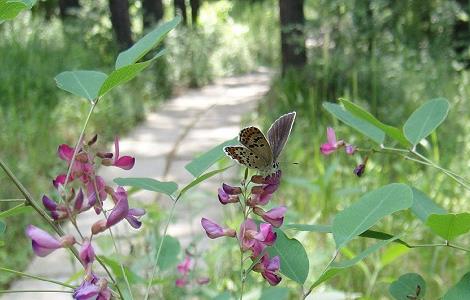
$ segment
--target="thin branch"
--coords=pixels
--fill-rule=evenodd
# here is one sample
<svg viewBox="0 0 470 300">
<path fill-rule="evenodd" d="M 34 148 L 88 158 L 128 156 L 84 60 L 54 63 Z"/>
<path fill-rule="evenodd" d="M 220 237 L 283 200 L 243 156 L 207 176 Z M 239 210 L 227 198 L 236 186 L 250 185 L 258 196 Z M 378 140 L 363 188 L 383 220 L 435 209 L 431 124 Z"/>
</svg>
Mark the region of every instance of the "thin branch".
<svg viewBox="0 0 470 300">
<path fill-rule="evenodd" d="M 54 280 L 38 276 L 29 274 L 14 270 L 6 268 L 0 267 L 0 270 L 24 277 L 26 277 L 36 279 L 42 281 L 48 282 L 63 286 L 69 288 L 74 289 L 77 287 L 69 284 Z"/>
</svg>

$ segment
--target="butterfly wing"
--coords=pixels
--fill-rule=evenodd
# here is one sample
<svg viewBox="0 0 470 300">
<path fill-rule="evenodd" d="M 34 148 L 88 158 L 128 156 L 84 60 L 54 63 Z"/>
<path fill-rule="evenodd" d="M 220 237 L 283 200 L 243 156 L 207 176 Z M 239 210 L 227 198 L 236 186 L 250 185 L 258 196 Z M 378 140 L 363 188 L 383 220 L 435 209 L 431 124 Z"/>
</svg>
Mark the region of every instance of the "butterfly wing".
<svg viewBox="0 0 470 300">
<path fill-rule="evenodd" d="M 225 153 L 233 159 L 237 160 L 241 164 L 249 168 L 262 170 L 266 169 L 266 165 L 264 161 L 257 155 L 251 150 L 243 146 L 229 146 L 224 148 Z"/>
<path fill-rule="evenodd" d="M 272 151 L 269 143 L 262 132 L 257 127 L 248 127 L 241 130 L 239 134 L 239 141 L 244 146 L 239 146 L 225 147 L 224 150 L 228 156 L 236 160 L 241 164 L 247 167 L 264 171 L 268 170 L 272 164 Z"/>
<path fill-rule="evenodd" d="M 268 131 L 268 138 L 270 146 L 272 149 L 272 156 L 275 162 L 277 160 L 285 145 L 287 141 L 294 123 L 296 115 L 296 112 L 290 112 L 292 113 L 285 114 L 280 117 L 273 123 Z"/>
<path fill-rule="evenodd" d="M 251 126 L 241 130 L 239 136 L 239 140 L 241 144 L 251 151 L 249 154 L 257 159 L 261 159 L 264 165 L 264 169 L 270 167 L 273 161 L 272 149 L 269 143 L 264 135 L 261 130 L 255 127 Z"/>
</svg>

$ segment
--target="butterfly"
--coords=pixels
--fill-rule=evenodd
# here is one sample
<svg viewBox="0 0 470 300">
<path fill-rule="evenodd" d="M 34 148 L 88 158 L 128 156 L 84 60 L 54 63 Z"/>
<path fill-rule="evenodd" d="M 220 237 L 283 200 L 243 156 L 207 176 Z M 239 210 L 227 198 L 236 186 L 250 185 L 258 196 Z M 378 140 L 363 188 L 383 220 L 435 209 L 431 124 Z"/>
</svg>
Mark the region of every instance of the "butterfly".
<svg viewBox="0 0 470 300">
<path fill-rule="evenodd" d="M 267 139 L 258 127 L 247 127 L 242 129 L 239 134 L 239 138 L 240 146 L 229 146 L 224 148 L 225 153 L 230 157 L 239 163 L 249 168 L 258 170 L 264 174 L 269 174 L 278 169 L 278 158 L 286 143 L 290 134 L 296 116 L 296 112 L 291 112 L 281 116 L 272 124 L 267 133 Z"/>
</svg>

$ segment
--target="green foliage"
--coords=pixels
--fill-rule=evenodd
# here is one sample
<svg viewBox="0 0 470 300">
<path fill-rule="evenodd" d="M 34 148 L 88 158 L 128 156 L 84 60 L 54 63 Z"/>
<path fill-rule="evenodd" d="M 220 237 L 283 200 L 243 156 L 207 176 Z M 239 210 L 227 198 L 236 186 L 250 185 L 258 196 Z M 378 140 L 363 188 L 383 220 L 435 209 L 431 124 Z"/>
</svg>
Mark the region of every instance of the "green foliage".
<svg viewBox="0 0 470 300">
<path fill-rule="evenodd" d="M 196 158 L 186 165 L 185 164 L 185 169 L 189 172 L 195 177 L 198 177 L 209 168 L 219 160 L 225 156 L 223 149 L 227 146 L 236 144 L 238 142 L 237 138 L 235 138 L 224 142 L 218 145 Z"/>
<path fill-rule="evenodd" d="M 179 196 L 180 197 L 186 193 L 187 191 L 206 180 L 214 176 L 227 170 L 231 166 L 224 168 L 211 171 L 199 176 L 187 185 L 180 191 Z"/>
<path fill-rule="evenodd" d="M 179 241 L 175 238 L 167 235 L 164 238 L 161 251 L 158 262 L 158 265 L 161 270 L 166 270 L 171 267 L 174 267 L 178 262 L 178 258 L 181 251 L 181 247 Z M 160 245 L 160 240 L 156 240 L 156 242 L 153 246 L 154 249 L 158 249 L 159 243 Z"/>
<path fill-rule="evenodd" d="M 446 214 L 446 212 L 443 208 L 439 206 L 431 199 L 421 191 L 415 188 L 412 188 L 413 196 L 413 204 L 411 210 L 422 222 L 426 222 L 426 221 L 431 214 Z"/>
<path fill-rule="evenodd" d="M 432 231 L 444 238 L 446 240 L 452 240 L 456 237 L 463 234 L 467 233 L 470 229 L 470 213 L 461 213 L 459 214 L 432 214 L 427 218 L 426 225 L 430 227 Z"/>
<path fill-rule="evenodd" d="M 100 89 L 106 80 L 108 76 L 102 72 L 92 71 L 66 71 L 57 75 L 55 78 L 56 83 L 58 87 L 77 96 L 82 97 L 91 101 L 92 101 L 98 98 Z"/>
<path fill-rule="evenodd" d="M 309 272 L 309 261 L 308 256 L 302 244 L 296 239 L 287 237 L 283 231 L 278 229 L 276 230 L 277 236 L 276 242 L 268 250 L 270 257 L 278 256 L 280 257 L 281 265 L 280 270 L 282 274 L 302 285 L 305 281 Z"/>
<path fill-rule="evenodd" d="M 289 290 L 288 288 L 280 287 L 268 287 L 270 288 L 265 288 L 263 289 L 260 297 L 259 300 L 269 300 L 273 299 L 282 300 L 287 300 L 289 295 Z"/>
<path fill-rule="evenodd" d="M 457 284 L 447 291 L 443 298 L 441 299 L 446 300 L 455 300 L 466 299 L 470 297 L 470 273 L 466 273 Z"/>
<path fill-rule="evenodd" d="M 447 116 L 449 109 L 449 104 L 447 100 L 442 98 L 432 100 L 428 101 L 415 111 L 408 119 L 404 125 L 403 130 L 406 137 L 413 145 L 417 145 L 422 139 L 426 137 L 430 134 L 444 121 Z"/>
<path fill-rule="evenodd" d="M 0 25 L 4 20 L 9 20 L 14 18 L 22 11 L 26 9 L 31 9 L 34 4 L 35 4 L 36 0 L 0 0 Z"/>
<path fill-rule="evenodd" d="M 394 297 L 395 300 L 424 299 L 426 292 L 426 283 L 422 277 L 418 274 L 414 273 L 408 273 L 401 276 L 395 281 L 390 285 L 389 290 L 390 294 Z M 415 296 L 417 298 L 411 298 Z"/>
<path fill-rule="evenodd" d="M 363 120 L 352 113 L 346 110 L 338 104 L 328 103 L 324 103 L 323 105 L 326 110 L 332 114 L 337 118 L 346 124 L 350 126 L 371 139 L 375 142 L 379 144 L 383 144 L 385 137 L 384 132 L 369 122 Z"/>
<path fill-rule="evenodd" d="M 117 184 L 123 186 L 129 186 L 137 188 L 165 194 L 171 196 L 175 193 L 179 186 L 174 182 L 162 182 L 154 179 L 148 178 L 115 178 L 114 181 Z"/>
<path fill-rule="evenodd" d="M 363 196 L 353 205 L 338 213 L 334 219 L 332 229 L 335 241 L 338 249 L 344 246 L 355 237 L 362 233 L 374 225 L 380 220 L 386 216 L 398 211 L 409 208 L 412 204 L 412 196 L 411 189 L 407 186 L 403 184 L 398 184 L 394 183 L 368 193 Z"/>
<path fill-rule="evenodd" d="M 16 216 L 21 214 L 30 213 L 31 213 L 32 209 L 30 206 L 25 206 L 25 204 L 20 204 L 16 206 L 7 210 L 3 211 L 0 212 L 0 219 Z"/>
</svg>

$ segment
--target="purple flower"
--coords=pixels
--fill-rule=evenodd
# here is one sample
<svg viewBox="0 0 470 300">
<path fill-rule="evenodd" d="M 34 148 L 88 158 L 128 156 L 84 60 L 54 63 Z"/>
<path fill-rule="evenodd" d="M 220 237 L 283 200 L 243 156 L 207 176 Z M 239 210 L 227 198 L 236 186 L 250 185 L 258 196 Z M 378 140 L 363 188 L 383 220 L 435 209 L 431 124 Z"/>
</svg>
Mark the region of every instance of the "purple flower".
<svg viewBox="0 0 470 300">
<path fill-rule="evenodd" d="M 79 255 L 79 256 L 81 260 L 85 266 L 94 262 L 95 258 L 95 253 L 90 241 L 91 240 L 86 239 L 83 244 L 80 250 Z"/>
<path fill-rule="evenodd" d="M 278 228 L 283 225 L 284 216 L 287 210 L 288 209 L 284 206 L 280 206 L 272 209 L 266 212 L 262 209 L 259 207 L 255 207 L 253 211 L 253 212 L 261 217 L 265 221 L 269 223 L 273 226 L 277 228 Z"/>
<path fill-rule="evenodd" d="M 205 218 L 201 218 L 201 224 L 209 238 L 213 239 L 224 236 L 230 237 L 234 237 L 237 235 L 236 234 L 235 230 L 227 228 L 223 228 L 219 225 L 212 221 Z"/>
<path fill-rule="evenodd" d="M 346 144 L 345 149 L 346 154 L 351 155 L 353 155 L 357 150 L 357 149 L 354 145 L 348 144 Z"/>
<path fill-rule="evenodd" d="M 247 202 L 248 206 L 254 207 L 258 205 L 266 205 L 272 197 L 273 193 L 277 190 L 280 184 L 280 180 L 282 174 L 280 170 L 268 176 L 264 177 L 257 175 L 251 177 L 251 182 L 262 185 L 253 186 L 251 190 L 251 195 Z"/>
<path fill-rule="evenodd" d="M 186 279 L 187 278 L 178 278 L 177 280 L 176 278 L 175 285 L 180 288 L 181 288 L 185 287 L 188 283 Z"/>
<path fill-rule="evenodd" d="M 74 291 L 73 295 L 73 299 L 80 300 L 111 300 L 111 291 L 109 290 L 107 280 L 103 278 L 98 279 L 95 275 L 91 275 L 91 279 L 85 279 L 79 287 Z"/>
<path fill-rule="evenodd" d="M 209 283 L 210 281 L 211 280 L 207 277 L 201 277 L 196 279 L 197 284 L 201 285 L 205 285 Z"/>
<path fill-rule="evenodd" d="M 42 200 L 44 206 L 50 213 L 51 217 L 55 220 L 60 220 L 65 219 L 69 217 L 69 214 L 66 206 L 62 204 L 58 204 L 54 201 L 45 195 L 43 195 Z"/>
<path fill-rule="evenodd" d="M 327 131 L 327 143 L 322 144 L 320 148 L 321 152 L 325 155 L 328 155 L 334 152 L 339 148 L 345 145 L 344 141 L 341 140 L 339 141 L 336 140 L 336 135 L 334 129 L 328 126 Z"/>
<path fill-rule="evenodd" d="M 257 243 L 257 241 L 267 246 L 273 245 L 276 239 L 277 235 L 272 229 L 272 225 L 267 223 L 260 224 L 259 231 L 257 226 L 255 222 L 251 219 L 247 219 L 244 223 L 241 224 L 238 238 L 244 251 L 251 250 L 254 252 L 259 252 L 263 250 Z"/>
<path fill-rule="evenodd" d="M 229 203 L 235 203 L 239 202 L 239 196 L 237 195 L 232 195 L 227 193 L 224 188 L 219 188 L 218 191 L 218 198 L 221 204 L 225 205 Z"/>
<path fill-rule="evenodd" d="M 72 246 L 76 242 L 74 237 L 71 235 L 66 235 L 58 239 L 54 238 L 48 233 L 38 228 L 33 225 L 28 225 L 26 230 L 26 234 L 32 241 L 32 246 L 33 250 L 37 256 L 44 257 L 57 249 Z"/>
<path fill-rule="evenodd" d="M 145 214 L 145 210 L 138 208 L 129 208 L 127 193 L 123 187 L 119 186 L 116 190 L 112 192 L 112 198 L 115 202 L 115 205 L 108 217 L 107 220 L 101 220 L 96 222 L 92 227 L 92 233 L 96 234 L 101 232 L 125 219 L 126 219 L 131 226 L 136 229 L 140 228 L 141 222 L 137 219 Z"/>
<path fill-rule="evenodd" d="M 86 182 L 94 172 L 93 165 L 88 159 L 88 155 L 80 149 L 77 155 L 72 167 L 72 171 L 70 175 L 69 181 L 73 181 L 75 178 L 79 177 L 84 182 Z M 58 156 L 63 160 L 64 160 L 70 164 L 73 158 L 74 148 L 71 147 L 65 144 L 61 144 L 58 148 Z M 59 175 L 53 183 L 56 187 L 59 184 L 65 184 L 65 178 L 63 175 Z"/>
<path fill-rule="evenodd" d="M 184 276 L 186 276 L 189 272 L 191 268 L 192 261 L 190 257 L 188 256 L 186 256 L 183 262 L 179 263 L 177 266 L 177 268 L 178 272 Z"/>
<path fill-rule="evenodd" d="M 129 170 L 132 169 L 135 163 L 135 158 L 130 156 L 124 156 L 120 157 L 119 154 L 119 139 L 116 135 L 115 140 L 115 144 L 114 142 L 115 149 L 114 160 L 112 165 L 120 168 L 125 170 Z"/>
<path fill-rule="evenodd" d="M 280 257 L 276 256 L 269 260 L 269 256 L 270 255 L 266 254 L 260 259 L 262 260 L 253 267 L 253 271 L 255 271 L 261 273 L 263 277 L 267 280 L 270 285 L 274 286 L 278 284 L 282 279 L 278 274 L 278 272 L 280 268 Z"/>
<path fill-rule="evenodd" d="M 101 213 L 101 203 L 106 200 L 107 196 L 106 189 L 106 183 L 104 179 L 100 176 L 95 176 L 94 180 L 90 178 L 86 183 L 87 196 L 89 205 L 95 207 L 95 210 L 97 214 Z M 96 196 L 96 191 L 98 192 L 99 198 L 99 202 Z M 96 184 L 96 189 L 95 188 L 95 182 Z"/>
<path fill-rule="evenodd" d="M 366 166 L 364 163 L 362 163 L 355 167 L 355 168 L 353 172 L 356 176 L 360 177 L 364 174 Z"/>
</svg>

